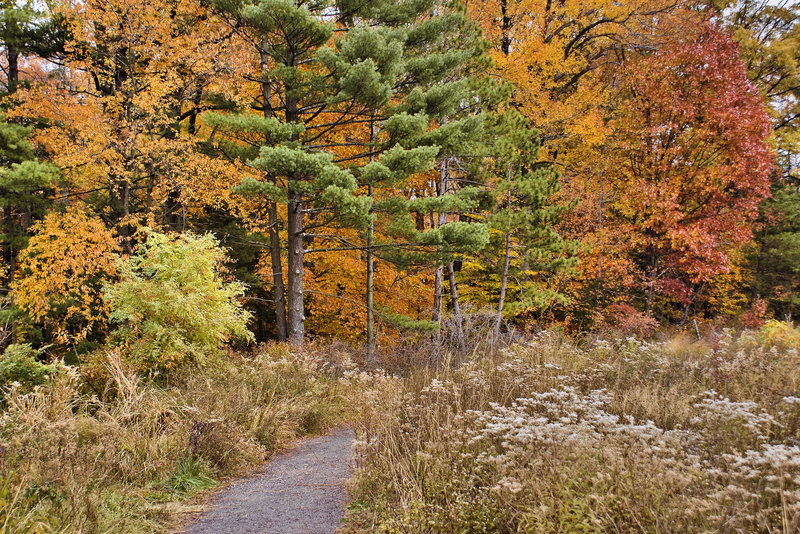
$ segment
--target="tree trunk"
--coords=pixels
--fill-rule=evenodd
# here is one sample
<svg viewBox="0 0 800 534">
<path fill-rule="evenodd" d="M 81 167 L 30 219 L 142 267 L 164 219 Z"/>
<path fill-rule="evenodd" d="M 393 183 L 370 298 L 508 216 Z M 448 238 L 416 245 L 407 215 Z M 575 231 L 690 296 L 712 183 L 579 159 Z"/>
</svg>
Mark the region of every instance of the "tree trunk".
<svg viewBox="0 0 800 534">
<path fill-rule="evenodd" d="M 442 310 L 443 272 L 443 267 L 437 267 L 435 271 L 434 288 L 434 299 L 433 306 L 432 321 L 440 325 L 440 329 L 434 332 L 434 341 L 438 347 L 441 343 L 441 330 Z"/>
<path fill-rule="evenodd" d="M 443 290 L 443 266 L 438 266 L 435 272 L 434 291 L 434 300 L 433 321 L 441 325 L 443 306 L 443 300 L 442 296 Z M 437 196 L 441 196 L 446 193 L 447 185 L 446 181 L 448 176 L 447 160 L 442 160 L 440 178 L 436 191 Z M 432 228 L 439 228 L 446 223 L 446 213 L 439 213 L 437 218 L 431 217 L 431 224 Z M 441 328 L 436 333 L 434 337 L 437 345 L 441 344 Z"/>
<path fill-rule="evenodd" d="M 203 87 L 198 83 L 195 90 L 192 100 L 193 106 L 193 110 L 189 118 L 187 129 L 189 134 L 193 136 L 197 133 L 197 119 L 198 113 L 202 99 Z"/>
<path fill-rule="evenodd" d="M 125 179 L 117 184 L 117 198 L 119 213 L 121 224 L 118 225 L 123 250 L 128 254 L 133 251 L 131 240 L 132 229 L 128 220 L 130 213 L 130 200 L 131 186 L 129 180 Z"/>
<path fill-rule="evenodd" d="M 180 200 L 181 192 L 179 188 L 173 188 L 168 193 L 164 203 L 164 214 L 165 222 L 172 231 L 182 231 L 184 224 L 183 218 L 181 215 L 182 207 Z"/>
<path fill-rule="evenodd" d="M 453 269 L 453 263 L 450 263 L 448 267 L 448 275 L 454 315 L 454 319 L 456 324 L 456 329 L 457 343 L 459 351 L 459 354 L 462 358 L 466 352 L 463 325 L 463 318 L 461 313 L 458 293 L 454 270 Z"/>
<path fill-rule="evenodd" d="M 285 342 L 287 338 L 286 303 L 281 253 L 281 245 L 278 224 L 277 204 L 270 200 L 269 209 L 269 225 L 270 247 L 271 262 L 273 285 L 273 296 L 275 305 L 276 325 L 277 334 L 279 342 Z"/>
<path fill-rule="evenodd" d="M 303 262 L 304 254 L 303 231 L 303 207 L 301 194 L 290 190 L 289 194 L 288 215 L 288 300 L 288 310 L 287 333 L 288 341 L 301 346 L 304 336 L 304 310 L 303 293 L 304 271 Z"/>
<path fill-rule="evenodd" d="M 303 196 L 301 192 L 292 190 L 291 184 L 300 177 L 291 173 L 286 178 L 289 185 L 287 223 L 288 259 L 287 315 L 287 339 L 293 344 L 302 345 L 304 340 L 304 252 L 303 211 Z M 296 86 L 287 84 L 285 88 L 285 100 L 284 104 L 285 120 L 288 124 L 299 123 L 298 101 L 295 96 Z M 287 50 L 288 57 L 285 62 L 286 66 L 294 67 L 297 59 L 293 50 Z M 295 133 L 292 137 L 293 141 L 299 141 L 299 134 Z M 269 108 L 269 102 L 265 102 L 265 108 Z"/>
<path fill-rule="evenodd" d="M 371 360 L 375 350 L 376 340 L 374 326 L 374 249 L 373 251 L 375 224 L 371 217 L 367 234 L 366 246 L 367 278 L 366 283 L 367 287 L 366 302 L 368 359 Z M 370 162 L 374 161 L 375 121 L 375 115 L 373 111 L 370 118 Z M 371 200 L 374 196 L 374 188 L 371 182 L 368 186 L 368 195 Z"/>
<path fill-rule="evenodd" d="M 501 284 L 498 308 L 493 331 L 493 346 L 499 336 L 501 323 L 502 323 L 502 315 L 506 296 L 508 275 L 510 263 L 511 237 L 510 233 L 505 233 L 505 249 L 503 270 L 501 278 Z"/>
<path fill-rule="evenodd" d="M 275 305 L 276 325 L 277 334 L 279 342 L 285 342 L 288 335 L 286 301 L 281 252 L 281 246 L 278 220 L 277 203 L 271 199 L 269 206 L 269 227 L 271 263 L 273 283 L 273 297 Z M 260 63 L 262 74 L 261 88 L 263 101 L 263 114 L 266 119 L 274 116 L 271 105 L 271 84 L 267 75 L 269 68 L 269 56 L 266 51 L 269 45 L 265 37 L 261 44 Z M 301 235 L 300 241 L 301 249 L 303 244 Z M 302 270 L 302 257 L 299 265 Z M 299 223 L 302 229 L 302 218 Z"/>
<path fill-rule="evenodd" d="M 374 327 L 374 313 L 373 309 L 374 303 L 374 253 L 373 249 L 374 235 L 374 222 L 370 220 L 367 236 L 367 245 L 366 249 L 367 255 L 367 289 L 366 300 L 368 355 L 370 358 L 374 353 L 376 342 Z M 368 186 L 368 195 L 372 197 L 374 193 L 372 184 Z"/>
<path fill-rule="evenodd" d="M 18 64 L 19 56 L 19 52 L 13 45 L 7 45 L 6 47 L 8 66 L 8 70 L 7 89 L 9 93 L 14 93 L 18 87 L 19 77 L 19 68 Z"/>
<path fill-rule="evenodd" d="M 501 284 L 498 309 L 493 331 L 493 336 L 492 345 L 494 346 L 499 336 L 503 310 L 506 296 L 508 275 L 510 264 L 511 236 L 509 228 L 505 235 L 504 265 L 501 280 Z M 510 214 L 511 206 L 511 192 L 509 191 L 507 195 L 507 203 L 506 208 Z M 509 165 L 507 172 L 509 183 L 511 182 L 512 174 L 512 165 Z"/>
<path fill-rule="evenodd" d="M 692 296 L 689 300 L 684 306 L 682 318 L 679 325 L 681 328 L 685 325 L 688 320 L 688 316 L 690 308 L 694 303 L 697 297 L 704 289 L 706 285 L 706 282 L 702 282 L 697 288 L 697 289 L 692 292 Z"/>
<path fill-rule="evenodd" d="M 510 53 L 510 47 L 511 41 L 510 36 L 511 24 L 512 20 L 508 12 L 508 0 L 501 0 L 501 14 L 502 18 L 501 27 L 501 50 L 504 55 L 508 56 Z"/>
</svg>

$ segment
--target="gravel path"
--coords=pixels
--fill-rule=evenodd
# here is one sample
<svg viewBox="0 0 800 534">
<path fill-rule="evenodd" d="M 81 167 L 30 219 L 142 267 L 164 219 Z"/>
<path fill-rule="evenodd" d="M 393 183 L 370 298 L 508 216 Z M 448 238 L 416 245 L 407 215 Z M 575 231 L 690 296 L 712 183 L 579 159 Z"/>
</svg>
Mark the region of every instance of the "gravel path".
<svg viewBox="0 0 800 534">
<path fill-rule="evenodd" d="M 269 534 L 327 534 L 336 532 L 342 521 L 347 494 L 345 484 L 350 475 L 350 457 L 353 434 L 350 429 L 343 428 L 321 437 L 306 439 L 294 448 L 271 459 L 260 474 L 233 484 L 216 495 L 211 504 L 212 509 L 204 513 L 181 532 L 188 534 L 250 533 Z"/>
</svg>

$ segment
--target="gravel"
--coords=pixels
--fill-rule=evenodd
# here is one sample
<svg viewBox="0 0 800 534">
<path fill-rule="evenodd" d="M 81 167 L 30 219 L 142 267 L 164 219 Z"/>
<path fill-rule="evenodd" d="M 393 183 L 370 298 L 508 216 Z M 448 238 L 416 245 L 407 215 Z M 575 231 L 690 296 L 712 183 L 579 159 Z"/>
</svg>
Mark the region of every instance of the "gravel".
<svg viewBox="0 0 800 534">
<path fill-rule="evenodd" d="M 202 514 L 182 531 L 186 534 L 250 533 L 271 534 L 334 534 L 342 522 L 347 495 L 345 485 L 351 473 L 350 458 L 353 436 L 352 429 L 342 428 L 322 437 L 306 439 L 294 448 L 271 459 L 259 474 L 236 483 L 219 492 L 211 502 L 211 510 Z"/>
</svg>

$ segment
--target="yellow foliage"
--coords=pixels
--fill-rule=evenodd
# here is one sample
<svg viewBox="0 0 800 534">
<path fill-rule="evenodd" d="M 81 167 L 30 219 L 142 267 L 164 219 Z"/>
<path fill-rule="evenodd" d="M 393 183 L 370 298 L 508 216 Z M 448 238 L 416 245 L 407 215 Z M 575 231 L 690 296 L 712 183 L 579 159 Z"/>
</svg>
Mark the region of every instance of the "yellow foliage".
<svg viewBox="0 0 800 534">
<path fill-rule="evenodd" d="M 760 330 L 758 334 L 758 339 L 761 344 L 781 348 L 800 348 L 800 331 L 790 323 L 780 321 L 773 319 L 769 319 Z"/>
<path fill-rule="evenodd" d="M 16 304 L 28 313 L 33 320 L 43 324 L 52 332 L 59 343 L 76 342 L 83 339 L 93 330 L 104 325 L 107 317 L 107 309 L 102 296 L 102 283 L 116 274 L 117 241 L 112 233 L 100 219 L 87 213 L 80 208 L 72 207 L 64 213 L 52 212 L 32 227 L 33 234 L 27 247 L 20 254 L 17 275 L 12 287 Z"/>
<path fill-rule="evenodd" d="M 107 190 L 112 195 L 108 216 L 123 225 L 140 223 L 153 212 L 160 210 L 168 195 L 179 193 L 183 208 L 219 207 L 231 198 L 230 188 L 242 180 L 230 163 L 201 153 L 197 148 L 202 121 L 195 120 L 204 110 L 203 95 L 210 92 L 230 96 L 238 89 L 231 76 L 250 58 L 238 54 L 237 40 L 223 38 L 228 31 L 220 20 L 208 16 L 207 7 L 195 0 L 176 3 L 166 0 L 91 0 L 77 3 L 62 2 L 57 7 L 70 23 L 70 38 L 66 44 L 65 67 L 59 75 L 18 93 L 20 103 L 8 115 L 26 120 L 44 119 L 46 126 L 36 131 L 32 138 L 36 147 L 61 169 L 73 192 Z M 189 116 L 194 117 L 190 127 L 186 123 Z"/>
<path fill-rule="evenodd" d="M 708 284 L 708 302 L 714 313 L 730 317 L 738 315 L 745 311 L 749 303 L 749 298 L 746 292 L 745 269 L 743 265 L 745 261 L 741 250 L 733 250 L 731 254 L 732 258 L 732 266 L 729 272 L 720 274 L 712 278 Z"/>
<path fill-rule="evenodd" d="M 544 133 L 546 141 L 544 148 L 552 156 L 568 154 L 569 159 L 581 158 L 580 152 L 597 149 L 610 133 L 603 119 L 603 107 L 613 95 L 612 84 L 608 83 L 609 69 L 620 61 L 615 55 L 620 41 L 641 41 L 648 34 L 647 26 L 651 24 L 653 13 L 658 12 L 663 16 L 666 3 L 656 0 L 615 1 L 609 0 L 567 0 L 556 2 L 540 0 L 472 0 L 467 2 L 468 14 L 479 23 L 493 47 L 491 52 L 497 75 L 512 84 L 514 89 L 513 103 Z"/>
</svg>

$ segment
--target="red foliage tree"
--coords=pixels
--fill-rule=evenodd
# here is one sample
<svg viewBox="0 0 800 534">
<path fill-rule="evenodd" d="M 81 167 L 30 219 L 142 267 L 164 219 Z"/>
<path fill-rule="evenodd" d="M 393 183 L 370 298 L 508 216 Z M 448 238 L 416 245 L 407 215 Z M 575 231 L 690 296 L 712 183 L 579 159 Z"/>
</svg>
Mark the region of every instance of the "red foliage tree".
<svg viewBox="0 0 800 534">
<path fill-rule="evenodd" d="M 610 148 L 606 176 L 616 194 L 613 209 L 618 221 L 616 231 L 625 230 L 630 254 L 643 272 L 647 287 L 647 309 L 651 310 L 654 293 L 662 287 L 701 285 L 716 275 L 729 271 L 732 263 L 730 252 L 748 241 L 760 202 L 768 196 L 774 157 L 767 143 L 770 125 L 763 101 L 754 85 L 750 82 L 737 45 L 728 33 L 707 22 L 694 31 L 668 42 L 652 55 L 629 60 L 623 85 L 624 100 L 611 121 L 615 131 Z"/>
</svg>

